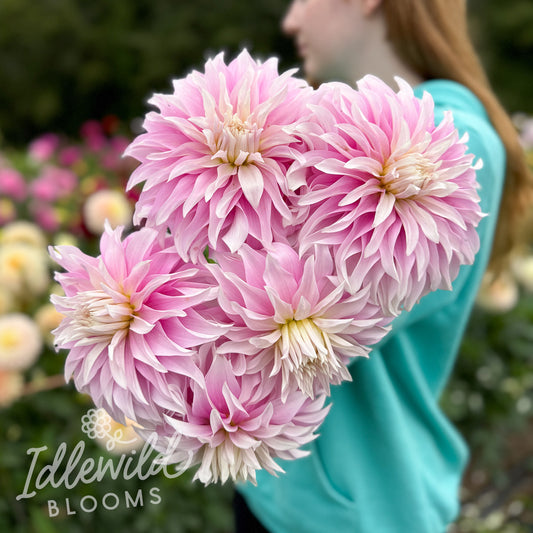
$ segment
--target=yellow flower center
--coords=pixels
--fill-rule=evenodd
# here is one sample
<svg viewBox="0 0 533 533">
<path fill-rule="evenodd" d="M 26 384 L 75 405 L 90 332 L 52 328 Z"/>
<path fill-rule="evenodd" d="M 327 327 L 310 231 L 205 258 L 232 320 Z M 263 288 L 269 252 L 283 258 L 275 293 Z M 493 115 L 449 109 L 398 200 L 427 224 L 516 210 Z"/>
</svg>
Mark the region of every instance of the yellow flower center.
<svg viewBox="0 0 533 533">
<path fill-rule="evenodd" d="M 381 175 L 381 185 L 387 192 L 392 194 L 398 198 L 410 198 L 415 196 L 425 189 L 435 178 L 439 165 L 427 159 L 424 155 L 417 153 L 408 153 L 394 161 L 389 161 L 384 164 L 383 171 Z"/>
<path fill-rule="evenodd" d="M 7 266 L 12 269 L 17 271 L 22 269 L 24 267 L 25 261 L 25 257 L 23 253 L 17 252 L 13 252 L 12 254 L 8 256 L 7 261 Z"/>
<path fill-rule="evenodd" d="M 4 329 L 6 330 L 0 330 L 0 348 L 3 350 L 7 350 L 15 348 L 20 342 L 20 335 L 16 331 L 10 330 Z"/>
<path fill-rule="evenodd" d="M 257 154 L 259 147 L 260 131 L 255 124 L 251 124 L 247 121 L 243 121 L 238 115 L 232 115 L 228 114 L 225 118 L 221 131 L 216 142 L 216 152 L 213 156 L 219 158 L 224 163 L 229 163 L 236 166 L 244 165 L 254 160 L 253 155 Z"/>
<path fill-rule="evenodd" d="M 313 386 L 315 378 L 318 373 L 329 376 L 338 366 L 335 354 L 328 335 L 324 332 L 313 322 L 312 318 L 306 318 L 301 320 L 289 320 L 281 326 L 281 336 L 276 345 L 276 353 L 284 372 L 295 376 L 302 391 L 310 397 L 314 397 Z"/>
<path fill-rule="evenodd" d="M 94 290 L 80 293 L 73 297 L 72 307 L 74 309 L 71 315 L 72 320 L 72 324 L 76 339 L 101 337 L 104 338 L 111 338 L 118 331 L 128 328 L 130 323 L 133 318 L 133 309 L 129 301 L 121 302 L 116 302 L 108 294 L 101 290 Z"/>
</svg>

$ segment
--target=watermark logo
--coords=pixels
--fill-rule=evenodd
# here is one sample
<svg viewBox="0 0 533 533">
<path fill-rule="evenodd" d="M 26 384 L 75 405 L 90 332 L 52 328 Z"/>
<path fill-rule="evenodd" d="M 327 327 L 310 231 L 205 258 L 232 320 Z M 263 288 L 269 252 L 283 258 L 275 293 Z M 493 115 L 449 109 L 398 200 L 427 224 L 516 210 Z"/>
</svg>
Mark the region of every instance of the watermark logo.
<svg viewBox="0 0 533 533">
<path fill-rule="evenodd" d="M 121 450 L 123 451 L 135 450 L 140 444 L 144 442 L 136 433 L 127 430 L 132 428 L 134 424 L 124 425 L 116 423 L 107 412 L 104 408 L 90 409 L 81 419 L 81 429 L 90 439 L 99 441 L 104 444 L 107 451 Z"/>
<path fill-rule="evenodd" d="M 100 408 L 89 410 L 81 419 L 81 431 L 91 439 L 100 441 L 108 451 L 112 451 L 117 455 L 110 457 L 101 456 L 97 458 L 85 456 L 85 440 L 80 440 L 70 451 L 65 441 L 59 444 L 51 463 L 39 469 L 37 465 L 40 455 L 48 450 L 48 446 L 29 448 L 26 453 L 31 457 L 29 469 L 22 492 L 16 496 L 17 500 L 32 499 L 45 487 L 72 489 L 80 484 L 88 485 L 99 482 L 108 477 L 115 481 L 119 479 L 130 480 L 135 478 L 142 480 L 161 474 L 168 478 L 175 478 L 182 473 L 165 463 L 164 458 L 174 451 L 179 439 L 175 439 L 164 453 L 159 453 L 154 456 L 155 435 L 151 435 L 144 441 L 133 431 L 131 425 L 117 424 L 105 410 Z M 75 507 L 68 497 L 63 503 L 56 500 L 48 500 L 48 513 L 51 518 L 58 516 L 62 511 L 70 516 L 79 512 L 90 513 L 95 511 L 99 505 L 110 511 L 117 509 L 122 504 L 129 508 L 143 506 L 145 499 L 141 488 L 134 495 L 127 491 L 122 494 L 111 492 L 105 494 L 99 502 L 93 495 L 84 495 Z M 161 503 L 158 487 L 152 487 L 149 491 L 149 502 L 153 504 Z"/>
</svg>

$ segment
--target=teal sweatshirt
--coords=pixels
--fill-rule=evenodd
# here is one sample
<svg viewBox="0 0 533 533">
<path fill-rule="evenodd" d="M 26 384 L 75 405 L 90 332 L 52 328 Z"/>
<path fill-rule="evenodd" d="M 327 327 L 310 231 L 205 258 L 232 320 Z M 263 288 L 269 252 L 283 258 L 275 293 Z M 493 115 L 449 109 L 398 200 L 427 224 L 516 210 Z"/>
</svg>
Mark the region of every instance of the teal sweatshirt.
<svg viewBox="0 0 533 533">
<path fill-rule="evenodd" d="M 462 267 L 451 291 L 436 291 L 424 297 L 414 308 L 395 319 L 391 332 L 370 354 L 369 359 L 358 359 L 349 367 L 354 380 L 332 388 L 330 412 L 319 430 L 320 436 L 308 446 L 311 455 L 301 459 L 279 462 L 286 472 L 276 477 L 263 471 L 258 473 L 257 486 L 248 483 L 237 486 L 253 513 L 268 530 L 275 533 L 443 533 L 458 514 L 458 492 L 468 453 L 465 443 L 440 409 L 438 402 L 453 367 L 464 331 L 489 257 L 505 172 L 505 154 L 501 141 L 491 126 L 481 103 L 470 91 L 457 83 L 445 80 L 433 80 L 416 87 L 417 97 L 428 91 L 435 101 L 436 122 L 440 122 L 444 110 L 451 110 L 458 131 L 469 135 L 468 150 L 483 161 L 483 167 L 478 173 L 482 210 L 489 215 L 482 220 L 478 229 L 482 244 L 474 265 Z"/>
</svg>

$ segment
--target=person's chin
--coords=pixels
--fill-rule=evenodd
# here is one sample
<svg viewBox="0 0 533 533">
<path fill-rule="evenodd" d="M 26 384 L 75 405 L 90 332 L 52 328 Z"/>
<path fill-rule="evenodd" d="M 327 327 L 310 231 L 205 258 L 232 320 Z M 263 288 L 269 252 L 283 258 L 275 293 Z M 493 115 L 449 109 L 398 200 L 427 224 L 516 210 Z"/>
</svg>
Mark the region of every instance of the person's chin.
<svg viewBox="0 0 533 533">
<path fill-rule="evenodd" d="M 319 73 L 319 69 L 316 68 L 317 66 L 315 62 L 310 58 L 306 58 L 303 63 L 303 70 L 306 79 L 309 84 L 316 87 L 322 83 L 321 77 Z"/>
</svg>

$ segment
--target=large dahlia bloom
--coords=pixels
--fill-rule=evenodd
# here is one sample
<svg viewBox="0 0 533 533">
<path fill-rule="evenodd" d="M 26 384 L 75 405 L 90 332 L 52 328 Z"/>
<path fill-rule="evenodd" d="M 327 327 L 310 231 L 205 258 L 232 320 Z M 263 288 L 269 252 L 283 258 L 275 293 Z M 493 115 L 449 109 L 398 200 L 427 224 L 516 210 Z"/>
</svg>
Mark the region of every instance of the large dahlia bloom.
<svg viewBox="0 0 533 533">
<path fill-rule="evenodd" d="M 265 372 L 243 373 L 244 368 L 231 362 L 231 354 L 224 355 L 218 354 L 214 343 L 201 346 L 197 358 L 198 365 L 205 377 L 204 386 L 190 379 L 182 392 L 186 401 L 184 409 L 166 412 L 165 423 L 153 428 L 143 428 L 139 430 L 142 436 L 164 454 L 166 463 L 177 464 L 179 469 L 185 470 L 199 464 L 195 477 L 205 484 L 231 479 L 235 481 L 256 481 L 256 470 L 264 469 L 273 474 L 284 471 L 273 459 L 295 459 L 308 454 L 301 447 L 316 437 L 315 431 L 322 422 L 328 410 L 324 405 L 324 395 L 312 400 L 293 386 L 282 403 L 279 376 L 270 376 Z M 239 359 L 241 354 L 233 354 Z"/>
<path fill-rule="evenodd" d="M 322 135 L 315 136 L 313 149 L 308 156 L 310 161 L 309 192 L 300 198 L 301 204 L 312 209 L 299 235 L 302 254 L 317 243 L 331 246 L 335 252 L 337 267 L 354 292 L 368 286 L 372 296 L 390 314 L 397 314 L 401 308 L 410 309 L 425 293 L 441 288 L 451 289 L 451 284 L 461 264 L 472 263 L 480 242 L 475 229 L 481 218 L 473 157 L 467 153 L 466 137 L 460 139 L 450 114 L 446 114 L 441 123 L 435 126 L 433 100 L 427 92 L 422 99 L 416 98 L 408 84 L 398 78 L 399 92 L 395 92 L 379 79 L 367 75 L 358 84 L 358 91 L 339 83 L 324 84 L 317 94 L 320 104 L 315 116 L 322 129 Z"/>
<path fill-rule="evenodd" d="M 65 296 L 51 295 L 52 302 L 65 317 L 54 332 L 56 348 L 69 350 L 64 372 L 68 381 L 72 376 L 78 389 L 90 395 L 97 406 L 105 408 L 116 420 L 123 422 L 126 416 L 142 424 L 161 418 L 163 409 L 174 408 L 181 397 L 177 392 L 189 378 L 202 382 L 203 376 L 193 361 L 194 346 L 217 339 L 228 328 L 222 322 L 215 301 L 218 289 L 202 266 L 192 266 L 182 261 L 173 248 L 162 243 L 156 231 L 145 228 L 121 240 L 122 228 L 111 230 L 108 226 L 100 241 L 101 255 L 95 258 L 86 255 L 74 246 L 60 246 L 50 250 L 51 257 L 67 271 L 55 275 L 64 290 Z"/>
<path fill-rule="evenodd" d="M 245 240 L 264 243 L 285 238 L 285 228 L 294 222 L 290 199 L 293 195 L 287 183 L 287 171 L 298 155 L 299 141 L 291 132 L 309 113 L 306 103 L 313 90 L 304 81 L 293 77 L 291 71 L 278 75 L 276 58 L 262 63 L 254 61 L 244 50 L 235 60 L 226 65 L 221 54 L 206 63 L 204 73 L 193 72 L 183 79 L 174 80 L 174 94 L 152 96 L 150 103 L 158 107 L 160 112 L 148 112 L 144 124 L 146 132 L 137 137 L 125 152 L 141 162 L 129 180 L 129 187 L 145 182 L 134 214 L 136 223 L 146 218 L 146 224 L 164 231 L 168 228 L 174 236 L 177 249 L 183 258 L 196 260 L 207 245 L 214 249 L 225 248 L 235 252 Z"/>
<path fill-rule="evenodd" d="M 282 374 L 282 399 L 285 400 L 294 380 L 305 394 L 312 398 L 316 394 L 329 393 L 330 384 L 336 384 L 351 378 L 346 366 L 351 358 L 368 355 L 370 345 L 379 341 L 387 331 L 387 322 L 378 306 L 368 301 L 366 288 L 355 294 L 348 293 L 343 282 L 336 276 L 332 257 L 327 248 L 319 249 L 302 260 L 288 244 L 275 243 L 266 250 L 257 251 L 245 245 L 235 254 L 216 254 L 217 264 L 209 266 L 220 285 L 219 304 L 234 324 L 227 336 L 230 340 L 220 345 L 219 352 L 238 353 L 245 355 L 248 371 L 257 371 L 267 367 L 271 375 Z"/>
</svg>

